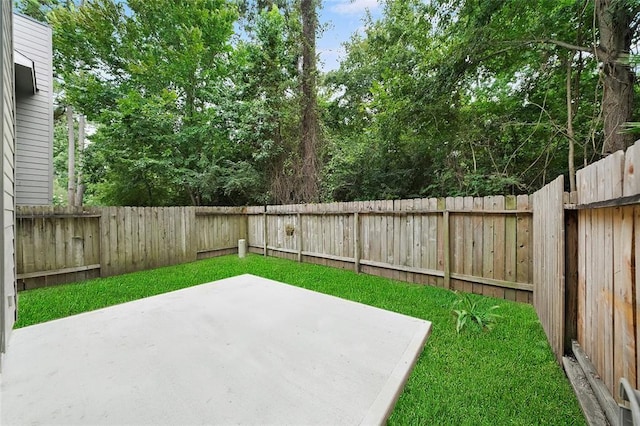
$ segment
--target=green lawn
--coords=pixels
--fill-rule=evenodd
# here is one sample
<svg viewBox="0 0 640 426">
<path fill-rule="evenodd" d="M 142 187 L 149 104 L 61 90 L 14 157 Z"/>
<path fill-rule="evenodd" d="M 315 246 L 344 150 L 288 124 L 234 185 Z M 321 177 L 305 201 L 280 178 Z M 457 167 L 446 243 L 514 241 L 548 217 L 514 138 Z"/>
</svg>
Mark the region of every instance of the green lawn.
<svg viewBox="0 0 640 426">
<path fill-rule="evenodd" d="M 434 425 L 523 425 L 528 424 L 579 425 L 586 424 L 570 386 L 561 369 L 555 362 L 532 306 L 483 297 L 481 303 L 487 306 L 500 304 L 498 313 L 502 315 L 494 329 L 489 332 L 467 327 L 459 336 L 455 331 L 455 321 L 450 308 L 457 297 L 450 292 L 439 288 L 410 284 L 326 267 L 252 255 L 245 259 L 227 256 L 176 266 L 20 293 L 18 328 L 24 326 L 244 273 L 253 274 L 431 321 L 433 325 L 431 336 L 389 420 L 389 424 Z"/>
</svg>

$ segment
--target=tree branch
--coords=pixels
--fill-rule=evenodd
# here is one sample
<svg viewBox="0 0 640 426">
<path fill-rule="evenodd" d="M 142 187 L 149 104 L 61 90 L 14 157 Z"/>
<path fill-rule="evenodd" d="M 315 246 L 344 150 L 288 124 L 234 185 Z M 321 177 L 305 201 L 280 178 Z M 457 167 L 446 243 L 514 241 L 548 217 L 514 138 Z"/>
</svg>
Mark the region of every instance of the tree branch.
<svg viewBox="0 0 640 426">
<path fill-rule="evenodd" d="M 589 52 L 593 52 L 600 47 L 590 47 L 580 46 L 558 40 L 548 39 L 539 39 L 537 40 L 533 40 L 526 42 L 527 44 L 538 43 L 547 44 L 551 44 L 571 50 L 578 51 Z"/>
</svg>

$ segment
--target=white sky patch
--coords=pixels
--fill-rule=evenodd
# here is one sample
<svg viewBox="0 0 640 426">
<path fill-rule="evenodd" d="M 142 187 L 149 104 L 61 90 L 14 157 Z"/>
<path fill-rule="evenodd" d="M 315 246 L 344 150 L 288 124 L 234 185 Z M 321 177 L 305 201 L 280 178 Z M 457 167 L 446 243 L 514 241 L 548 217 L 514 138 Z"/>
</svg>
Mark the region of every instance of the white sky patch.
<svg viewBox="0 0 640 426">
<path fill-rule="evenodd" d="M 330 7 L 331 11 L 342 14 L 360 14 L 366 10 L 376 10 L 379 6 L 378 0 L 343 0 L 334 5 Z"/>
<path fill-rule="evenodd" d="M 364 26 L 364 20 L 367 8 L 374 20 L 378 19 L 382 13 L 382 8 L 378 2 L 379 0 L 325 0 L 324 7 L 319 10 L 319 20 L 322 25 L 326 25 L 326 29 L 321 35 L 317 43 L 317 50 L 320 57 L 319 68 L 324 72 L 337 69 L 339 65 L 339 61 L 346 56 L 344 49 L 343 43 L 349 41 L 354 32 Z"/>
<path fill-rule="evenodd" d="M 338 69 L 341 60 L 345 57 L 346 53 L 344 47 L 341 46 L 337 47 L 327 47 L 318 49 L 317 52 L 320 57 L 320 68 L 325 72 Z"/>
</svg>

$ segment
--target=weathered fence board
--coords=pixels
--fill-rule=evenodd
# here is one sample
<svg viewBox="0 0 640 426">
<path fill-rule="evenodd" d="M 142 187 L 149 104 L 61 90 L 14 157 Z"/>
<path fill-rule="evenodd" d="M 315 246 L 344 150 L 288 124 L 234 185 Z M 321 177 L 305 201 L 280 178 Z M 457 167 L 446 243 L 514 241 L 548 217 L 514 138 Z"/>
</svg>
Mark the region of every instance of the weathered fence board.
<svg viewBox="0 0 640 426">
<path fill-rule="evenodd" d="M 68 279 L 79 280 L 99 276 L 100 253 L 99 240 L 99 217 L 94 210 L 67 209 L 47 206 L 37 207 L 18 207 L 16 211 L 17 220 L 16 247 L 17 277 L 20 289 L 63 283 Z M 37 273 L 47 271 L 49 273 L 41 276 Z M 62 273 L 51 273 L 58 271 Z"/>
<path fill-rule="evenodd" d="M 235 208 L 209 207 L 175 207 L 167 208 L 111 207 L 76 210 L 44 207 L 38 208 L 22 207 L 19 214 L 18 270 L 23 288 L 73 281 L 84 277 L 107 276 L 185 262 L 236 251 L 238 238 L 247 238 L 250 251 L 338 267 L 351 268 L 364 272 L 407 281 L 435 285 L 527 302 L 531 300 L 532 272 L 530 265 L 531 215 L 528 196 L 507 197 L 392 200 L 341 203 Z"/>
<path fill-rule="evenodd" d="M 201 258 L 230 253 L 237 250 L 237 240 L 247 236 L 247 217 L 243 208 L 220 208 L 170 207 L 161 208 L 135 207 L 72 208 L 19 206 L 16 212 L 17 216 L 16 257 L 19 289 L 25 289 L 70 282 L 101 276 L 108 276 L 163 266 L 188 262 Z"/>
<path fill-rule="evenodd" d="M 564 218 L 564 179 L 562 175 L 533 195 L 533 224 L 534 236 L 533 259 L 534 282 L 535 290 L 533 296 L 534 306 L 550 344 L 560 363 L 564 352 L 564 340 L 565 286 L 564 275 L 565 271 Z"/>
<path fill-rule="evenodd" d="M 187 237 L 182 247 L 186 254 L 195 243 L 197 260 L 231 252 L 237 249 L 238 238 L 246 238 L 248 222 L 243 210 L 239 208 L 201 207 L 186 207 L 185 214 L 181 216 L 180 228 L 177 232 L 184 232 Z M 185 220 L 192 215 L 190 210 L 194 210 L 195 218 L 195 223 Z"/>
<path fill-rule="evenodd" d="M 638 270 L 636 266 L 640 260 L 639 246 L 640 242 L 640 207 L 633 197 L 640 194 L 640 143 L 636 143 L 625 152 L 619 151 L 577 172 L 578 243 L 577 339 L 585 353 L 591 360 L 599 376 L 613 397 L 618 400 L 618 386 L 620 378 L 625 377 L 636 387 L 640 386 L 637 368 L 640 363 L 640 355 L 638 351 L 640 312 L 638 308 Z"/>
<path fill-rule="evenodd" d="M 247 228 L 250 252 L 270 255 L 359 270 L 363 272 L 412 282 L 443 286 L 458 290 L 527 302 L 531 302 L 532 278 L 529 250 L 531 246 L 531 215 L 528 196 L 506 197 L 426 199 L 254 207 L 247 208 Z M 267 241 L 266 252 L 264 243 L 265 237 Z"/>
</svg>

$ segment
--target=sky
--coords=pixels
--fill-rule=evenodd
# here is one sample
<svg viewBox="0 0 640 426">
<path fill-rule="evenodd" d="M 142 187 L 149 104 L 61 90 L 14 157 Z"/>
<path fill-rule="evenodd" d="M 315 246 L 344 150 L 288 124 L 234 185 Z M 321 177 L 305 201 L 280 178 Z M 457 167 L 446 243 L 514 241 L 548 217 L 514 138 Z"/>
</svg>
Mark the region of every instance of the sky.
<svg viewBox="0 0 640 426">
<path fill-rule="evenodd" d="M 344 48 L 342 44 L 350 39 L 351 35 L 355 32 L 362 29 L 367 8 L 375 19 L 381 15 L 381 7 L 377 0 L 323 0 L 322 7 L 319 11 L 319 18 L 320 24 L 326 27 L 323 33 L 318 40 L 316 48 L 320 58 L 319 65 L 320 69 L 325 72 L 339 68 L 339 60 L 344 57 Z"/>
</svg>

